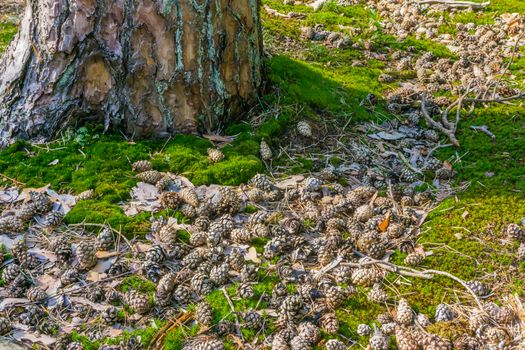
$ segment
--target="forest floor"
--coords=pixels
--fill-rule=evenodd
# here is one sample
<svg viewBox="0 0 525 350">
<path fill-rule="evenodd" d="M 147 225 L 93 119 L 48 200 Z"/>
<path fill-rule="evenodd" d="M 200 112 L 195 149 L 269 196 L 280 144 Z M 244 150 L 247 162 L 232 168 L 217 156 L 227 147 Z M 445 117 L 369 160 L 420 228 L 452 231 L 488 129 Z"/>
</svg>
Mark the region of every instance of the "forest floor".
<svg viewBox="0 0 525 350">
<path fill-rule="evenodd" d="M 197 185 L 217 184 L 236 185 L 247 183 L 256 173 L 267 173 L 278 178 L 289 175 L 318 173 L 327 165 L 340 163 L 339 154 L 319 155 L 323 148 L 301 140 L 293 155 L 288 159 L 286 151 L 295 148 L 284 142 L 292 132 L 289 126 L 305 120 L 321 135 L 329 121 L 354 134 L 362 133 L 361 123 L 372 122 L 378 124 L 401 118 L 388 110 L 385 96 L 401 85 L 414 80 L 416 72 L 410 69 L 394 74 L 390 68 L 395 62 L 391 51 L 414 52 L 417 57 L 429 52 L 440 58 L 455 58 L 446 46 L 431 40 L 410 35 L 402 40 L 380 29 L 381 16 L 361 3 L 347 5 L 330 0 L 318 12 L 306 5 L 270 0 L 264 0 L 262 10 L 268 82 L 265 95 L 261 97 L 260 109 L 253 113 L 250 120 L 226 127 L 222 134 L 236 136 L 222 148 L 226 160 L 209 166 L 206 151 L 212 145 L 208 139 L 189 136 L 176 136 L 167 141 L 133 141 L 118 135 L 104 135 L 95 127 L 83 127 L 64 131 L 61 138 L 49 144 L 37 145 L 19 142 L 0 152 L 0 178 L 3 186 L 20 185 L 33 188 L 49 185 L 56 191 L 77 194 L 90 189 L 95 191 L 96 199 L 79 202 L 63 219 L 69 225 L 85 223 L 109 224 L 127 237 L 144 236 L 150 231 L 150 214 L 144 213 L 132 217 L 125 215 L 119 203 L 129 200 L 131 190 L 136 183 L 130 163 L 149 158 L 156 169 L 183 175 Z M 522 103 L 514 103 L 478 106 L 472 114 L 462 116 L 457 132 L 460 148 L 448 147 L 435 151 L 438 158 L 449 163 L 457 174 L 452 184 L 461 189 L 441 201 L 426 218 L 417 241 L 427 253 L 423 268 L 450 272 L 464 281 L 478 280 L 490 286 L 492 293 L 486 300 L 502 303 L 513 295 L 524 298 L 525 262 L 517 257 L 519 242 L 509 242 L 501 231 L 508 223 L 520 223 L 525 216 L 525 112 Z M 415 312 L 433 316 L 438 304 L 473 303 L 456 282 L 442 276 L 428 280 L 408 277 L 392 284 L 395 296 L 406 298 Z M 356 336 L 356 328 L 361 323 L 373 324 L 376 316 L 392 307 L 368 301 L 365 293 L 361 292 L 338 310 L 341 335 L 365 347 L 369 338 Z M 515 12 L 525 15 L 525 2 L 496 0 L 484 10 L 460 13 L 452 18 L 445 13 L 440 33 L 454 33 L 457 23 L 493 24 L 498 15 Z M 323 25 L 323 29 L 348 34 L 355 46 L 335 48 L 325 42 L 306 39 L 301 27 Z M 16 14 L 0 5 L 0 54 L 16 33 Z M 432 323 L 429 330 L 451 340 L 463 325 L 460 321 Z M 195 330 L 174 329 L 165 338 L 165 349 L 180 349 L 185 336 Z M 509 70 L 519 88 L 525 88 L 525 57 L 512 61 Z M 230 312 L 219 290 L 207 298 L 220 318 Z M 129 334 L 140 334 L 147 344 L 163 325 L 163 321 L 153 321 L 152 325 Z M 143 277 L 136 276 L 126 281 L 129 286 L 153 293 L 155 287 Z M 275 155 L 271 164 L 260 159 L 259 148 L 261 139 L 267 141 Z M 78 332 L 72 337 L 84 345 L 84 349 L 97 349 L 101 340 L 92 340 Z M 384 53 L 385 58 L 366 57 L 362 48 L 365 42 L 371 44 L 375 53 Z M 372 110 L 363 103 L 372 94 L 380 98 Z M 406 254 L 396 251 L 389 259 L 402 265 Z M 433 186 L 433 178 L 423 178 L 419 191 Z M 472 127 L 485 126 L 494 135 L 493 139 Z M 394 75 L 393 81 L 379 81 L 382 74 Z M 444 135 L 440 135 L 442 144 L 449 142 Z"/>
</svg>

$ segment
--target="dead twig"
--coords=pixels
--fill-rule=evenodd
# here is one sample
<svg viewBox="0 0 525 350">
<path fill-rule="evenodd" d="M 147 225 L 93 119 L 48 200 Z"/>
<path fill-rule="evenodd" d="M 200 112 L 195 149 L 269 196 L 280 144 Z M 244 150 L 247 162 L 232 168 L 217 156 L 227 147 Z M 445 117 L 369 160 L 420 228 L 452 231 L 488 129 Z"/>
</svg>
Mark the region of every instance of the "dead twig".
<svg viewBox="0 0 525 350">
<path fill-rule="evenodd" d="M 433 279 L 437 275 L 443 276 L 451 279 L 462 285 L 471 295 L 480 309 L 483 310 L 483 305 L 478 297 L 465 281 L 447 272 L 432 269 L 418 270 L 411 268 L 394 264 L 386 261 L 373 259 L 368 257 L 360 252 L 354 250 L 354 253 L 362 257 L 367 257 L 369 260 L 357 263 L 342 263 L 341 265 L 357 268 L 363 267 L 369 265 L 378 265 L 387 271 L 395 273 L 403 276 L 427 279 Z"/>
<path fill-rule="evenodd" d="M 424 118 L 428 125 L 438 130 L 447 136 L 451 142 L 455 147 L 459 147 L 460 145 L 455 134 L 460 118 L 462 101 L 465 95 L 462 96 L 444 111 L 441 116 L 441 123 L 432 118 L 429 113 L 426 106 L 426 99 L 425 94 L 421 94 L 421 110 Z M 448 119 L 448 114 L 455 105 L 457 110 L 455 123 L 451 123 Z"/>
<path fill-rule="evenodd" d="M 483 126 L 472 126 L 470 127 L 472 130 L 479 131 L 486 134 L 488 136 L 492 139 L 495 139 L 496 137 L 493 133 L 488 130 L 488 127 L 485 125 L 481 125 Z"/>
<path fill-rule="evenodd" d="M 418 2 L 421 5 L 443 5 L 452 8 L 465 8 L 482 9 L 490 5 L 490 1 L 485 2 L 483 3 L 479 3 L 468 1 L 443 0 L 423 0 Z"/>
<path fill-rule="evenodd" d="M 233 304 L 230 297 L 229 298 L 228 292 L 227 292 L 225 287 L 224 287 L 220 289 L 223 293 L 225 297 L 233 315 L 235 319 L 236 327 L 237 331 L 241 334 L 238 334 L 243 338 L 242 334 L 240 331 L 240 324 L 238 316 L 236 312 Z"/>
<path fill-rule="evenodd" d="M 267 13 L 274 16 L 283 18 L 290 19 L 294 18 L 297 19 L 301 19 L 305 17 L 305 15 L 300 13 L 292 12 L 290 12 L 286 14 L 281 13 L 273 9 L 266 5 L 265 4 L 264 8 Z"/>
</svg>

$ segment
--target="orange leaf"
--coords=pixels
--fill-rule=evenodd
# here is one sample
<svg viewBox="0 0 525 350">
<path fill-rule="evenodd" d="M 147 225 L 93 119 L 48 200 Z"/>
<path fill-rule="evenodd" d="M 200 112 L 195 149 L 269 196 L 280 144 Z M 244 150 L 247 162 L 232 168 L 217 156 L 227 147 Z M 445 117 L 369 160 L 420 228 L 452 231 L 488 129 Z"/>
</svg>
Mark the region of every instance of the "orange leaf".
<svg viewBox="0 0 525 350">
<path fill-rule="evenodd" d="M 388 229 L 390 221 L 390 214 L 387 214 L 386 218 L 378 225 L 381 232 L 386 232 L 387 228 Z"/>
</svg>

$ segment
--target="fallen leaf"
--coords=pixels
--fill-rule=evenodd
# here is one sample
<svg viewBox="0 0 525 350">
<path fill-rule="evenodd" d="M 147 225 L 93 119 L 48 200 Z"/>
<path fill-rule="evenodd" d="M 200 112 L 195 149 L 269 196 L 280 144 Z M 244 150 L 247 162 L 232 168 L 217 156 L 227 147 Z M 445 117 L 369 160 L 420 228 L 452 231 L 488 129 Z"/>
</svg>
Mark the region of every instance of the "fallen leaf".
<svg viewBox="0 0 525 350">
<path fill-rule="evenodd" d="M 136 252 L 140 253 L 144 253 L 151 249 L 152 245 L 151 244 L 141 243 L 135 243 L 133 246 Z"/>
<path fill-rule="evenodd" d="M 117 252 L 101 251 L 97 251 L 96 254 L 95 254 L 98 259 L 103 259 L 116 256 L 120 253 Z"/>
<path fill-rule="evenodd" d="M 447 169 L 448 170 L 452 170 L 452 164 L 450 162 L 446 161 L 444 161 L 443 164 L 443 168 Z"/>
<path fill-rule="evenodd" d="M 86 280 L 91 282 L 95 282 L 99 281 L 104 278 L 105 274 L 103 274 L 92 270 L 88 272 L 86 276 Z"/>
<path fill-rule="evenodd" d="M 19 200 L 20 196 L 18 189 L 14 188 L 10 188 L 8 189 L 4 189 L 0 191 L 0 203 L 4 204 L 13 203 Z"/>
<path fill-rule="evenodd" d="M 50 336 L 39 333 L 34 333 L 27 330 L 16 329 L 12 331 L 11 336 L 14 339 L 18 341 L 28 341 L 34 344 L 39 343 L 48 346 L 54 344 L 56 341 L 56 339 Z M 8 348 L 11 349 L 13 348 Z"/>
<path fill-rule="evenodd" d="M 383 140 L 392 141 L 401 139 L 406 137 L 408 135 L 394 131 L 390 133 L 381 131 L 383 132 L 381 132 L 373 134 L 366 135 L 370 138 L 378 140 Z"/>
<path fill-rule="evenodd" d="M 259 263 L 262 261 L 258 258 L 256 248 L 251 246 L 245 254 L 245 259 L 248 260 L 249 260 L 255 263 Z"/>
<path fill-rule="evenodd" d="M 106 307 L 98 303 L 91 302 L 91 301 L 85 298 L 81 297 L 76 297 L 72 296 L 68 298 L 70 298 L 71 302 L 78 303 L 84 305 L 90 306 L 91 307 L 95 310 L 99 311 L 103 311 L 107 308 Z"/>
<path fill-rule="evenodd" d="M 24 348 L 20 346 L 6 338 L 0 338 L 0 349 L 11 350 L 24 350 Z"/>
<path fill-rule="evenodd" d="M 470 213 L 468 211 L 464 211 L 461 216 L 462 216 L 463 220 L 464 220 L 468 217 Z"/>
<path fill-rule="evenodd" d="M 389 226 L 390 220 L 390 213 L 388 213 L 385 218 L 380 224 L 379 222 L 379 228 L 381 232 L 386 232 Z"/>
<path fill-rule="evenodd" d="M 118 337 L 118 336 L 122 335 L 122 334 L 124 330 L 119 328 L 111 327 L 108 332 L 108 336 L 112 338 Z"/>
<path fill-rule="evenodd" d="M 48 166 L 52 166 L 57 164 L 59 163 L 59 159 L 56 159 L 48 163 Z"/>
<path fill-rule="evenodd" d="M 91 271 L 102 273 L 108 270 L 111 265 L 116 261 L 116 257 L 113 257 L 109 259 L 99 259 L 96 265 L 95 266 Z"/>
<path fill-rule="evenodd" d="M 282 181 L 276 183 L 275 186 L 280 189 L 287 189 L 287 188 L 296 186 L 300 182 L 304 181 L 305 177 L 302 175 L 294 175 Z"/>
</svg>

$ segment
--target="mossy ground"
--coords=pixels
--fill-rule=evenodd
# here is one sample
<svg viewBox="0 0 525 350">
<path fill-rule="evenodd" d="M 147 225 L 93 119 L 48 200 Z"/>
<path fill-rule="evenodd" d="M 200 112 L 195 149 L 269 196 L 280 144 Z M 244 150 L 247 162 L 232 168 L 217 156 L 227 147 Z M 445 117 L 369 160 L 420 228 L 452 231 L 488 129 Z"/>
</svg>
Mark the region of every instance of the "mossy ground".
<svg viewBox="0 0 525 350">
<path fill-rule="evenodd" d="M 258 157 L 258 143 L 263 137 L 273 145 L 285 133 L 291 121 L 300 118 L 308 118 L 314 121 L 324 118 L 358 121 L 390 118 L 381 108 L 373 115 L 360 106 L 360 101 L 369 93 L 379 94 L 395 86 L 380 84 L 376 78 L 385 70 L 385 62 L 368 60 L 365 67 L 351 67 L 352 59 L 363 59 L 361 51 L 352 49 L 329 49 L 322 44 L 303 42 L 300 38 L 300 26 L 323 23 L 328 30 L 345 26 L 360 27 L 360 34 L 353 35 L 354 40 L 371 40 L 377 48 L 388 46 L 401 50 L 413 45 L 419 52 L 430 51 L 441 58 L 454 56 L 444 46 L 425 40 L 418 40 L 412 37 L 402 42 L 375 29 L 378 19 L 376 14 L 360 6 L 342 7 L 331 1 L 318 13 L 305 6 L 289 6 L 274 0 L 264 0 L 263 4 L 283 13 L 291 11 L 305 13 L 304 20 L 287 20 L 269 15 L 262 9 L 265 42 L 275 55 L 266 61 L 270 88 L 261 101 L 261 108 L 266 111 L 277 110 L 266 122 L 255 130 L 248 124 L 243 123 L 230 126 L 225 132 L 237 135 L 236 140 L 224 149 L 227 161 L 210 167 L 206 159 L 206 150 L 210 143 L 197 137 L 179 136 L 167 141 L 128 142 L 119 136 L 99 135 L 96 130 L 83 129 L 67 135 L 64 142 L 55 142 L 48 147 L 34 146 L 20 142 L 0 152 L 0 172 L 6 176 L 4 184 L 10 183 L 9 177 L 33 187 L 51 184 L 54 188 L 78 193 L 89 188 L 95 188 L 97 199 L 79 204 L 66 218 L 68 223 L 89 222 L 107 222 L 129 235 L 144 234 L 148 228 L 148 215 L 126 218 L 117 203 L 127 199 L 134 182 L 129 163 L 139 159 L 151 159 L 159 170 L 169 170 L 186 176 L 197 184 L 219 183 L 232 185 L 244 182 L 254 174 L 266 170 Z M 457 183 L 470 183 L 468 189 L 446 200 L 432 212 L 423 228 L 420 243 L 433 253 L 425 262 L 426 267 L 447 271 L 467 280 L 477 278 L 493 284 L 499 293 L 523 293 L 522 288 L 525 265 L 514 258 L 515 245 L 502 243 L 500 227 L 509 222 L 516 222 L 525 216 L 525 154 L 525 110 L 521 104 L 510 106 L 493 106 L 477 109 L 474 114 L 463 118 L 459 130 L 460 149 L 446 149 L 440 152 L 440 158 L 449 160 L 458 172 Z M 409 279 L 401 283 L 391 275 L 392 290 L 407 297 L 416 310 L 432 315 L 438 302 L 455 302 L 457 297 L 469 300 L 455 283 L 445 278 L 436 278 L 432 281 Z M 357 324 L 370 321 L 379 313 L 386 311 L 384 306 L 368 303 L 365 293 L 359 292 L 358 296 L 350 300 L 338 311 L 341 321 L 341 334 L 359 340 L 355 332 Z M 495 14 L 507 12 L 525 12 L 524 1 L 493 0 L 487 10 L 450 17 L 440 31 L 453 33 L 456 22 L 492 23 Z M 233 317 L 221 291 L 216 291 L 207 298 L 213 307 L 215 320 Z M 166 336 L 166 349 L 181 349 L 183 337 L 197 333 L 197 327 L 175 330 Z M 266 280 L 258 286 L 253 301 L 234 301 L 237 312 L 256 304 L 262 293 L 269 293 L 276 280 Z M 0 23 L 0 52 L 17 30 L 12 23 Z M 151 292 L 151 285 L 136 278 L 128 278 L 121 288 L 138 288 Z M 523 81 L 525 59 L 514 61 L 512 71 Z M 494 141 L 469 127 L 485 125 L 497 136 Z M 144 339 L 151 339 L 159 327 L 142 330 Z M 96 345 L 74 334 L 89 350 Z M 402 263 L 404 256 L 398 253 L 393 256 L 393 262 Z M 306 163 L 294 171 L 309 170 Z M 227 290 L 233 299 L 235 285 Z M 55 159 L 60 159 L 58 164 L 50 165 Z M 243 336 L 250 338 L 253 334 L 246 332 Z M 452 327 L 447 330 L 436 330 L 446 334 Z"/>
</svg>

